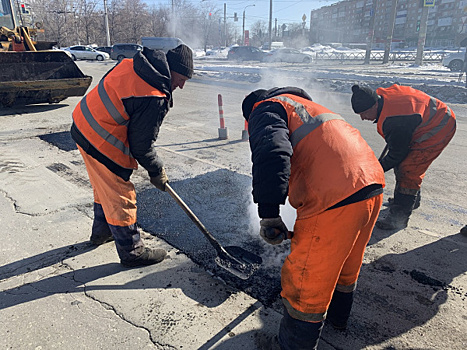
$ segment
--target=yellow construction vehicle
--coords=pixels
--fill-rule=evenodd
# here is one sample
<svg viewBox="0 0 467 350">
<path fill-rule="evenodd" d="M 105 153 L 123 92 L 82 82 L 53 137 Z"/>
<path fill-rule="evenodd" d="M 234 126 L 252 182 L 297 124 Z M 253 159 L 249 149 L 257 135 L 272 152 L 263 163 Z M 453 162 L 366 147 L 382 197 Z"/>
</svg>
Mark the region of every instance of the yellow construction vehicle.
<svg viewBox="0 0 467 350">
<path fill-rule="evenodd" d="M 56 42 L 40 42 L 33 40 L 37 33 L 37 29 L 20 25 L 18 21 L 19 10 L 15 7 L 15 2 L 11 0 L 0 0 L 0 104 L 6 107 L 42 103 L 57 103 L 71 96 L 81 96 L 85 94 L 92 81 L 92 77 L 84 75 L 72 59 L 65 52 L 51 49 Z"/>
</svg>

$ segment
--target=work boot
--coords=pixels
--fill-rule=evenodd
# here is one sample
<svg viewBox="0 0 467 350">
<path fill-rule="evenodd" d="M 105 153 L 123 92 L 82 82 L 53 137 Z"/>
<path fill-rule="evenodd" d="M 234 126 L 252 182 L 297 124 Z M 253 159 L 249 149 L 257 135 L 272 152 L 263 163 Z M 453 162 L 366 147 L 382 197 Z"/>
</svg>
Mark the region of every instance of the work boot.
<svg viewBox="0 0 467 350">
<path fill-rule="evenodd" d="M 106 220 L 104 212 L 102 206 L 94 201 L 94 217 L 92 229 L 92 233 L 90 239 L 91 243 L 98 246 L 103 244 L 114 240 L 112 233 Z"/>
<path fill-rule="evenodd" d="M 416 200 L 417 195 L 413 195 L 405 194 L 395 191 L 394 194 L 394 198 L 393 202 L 389 208 L 389 212 L 388 216 L 383 219 L 376 222 L 376 226 L 381 229 L 386 230 L 395 230 L 402 229 L 407 227 L 408 221 L 414 207 Z"/>
<path fill-rule="evenodd" d="M 320 336 L 324 323 L 323 321 L 319 322 L 308 322 L 292 318 L 288 313 L 287 310 L 284 310 L 284 315 L 280 323 L 279 336 L 278 338 L 280 346 L 282 350 L 315 350 L 317 349 Z"/>
<path fill-rule="evenodd" d="M 389 209 L 389 214 L 383 219 L 377 221 L 375 226 L 383 230 L 398 230 L 407 227 L 409 218 L 412 211 L 408 212 L 404 211 L 403 207 L 393 204 Z"/>
<path fill-rule="evenodd" d="M 420 207 L 421 197 L 421 193 L 420 189 L 417 193 L 414 205 L 413 210 L 418 209 Z M 388 201 L 389 206 L 393 204 L 394 202 L 394 198 L 389 196 Z"/>
<path fill-rule="evenodd" d="M 137 267 L 151 265 L 159 263 L 163 261 L 167 255 L 167 253 L 164 249 L 158 248 L 154 249 L 146 247 L 145 246 L 143 251 L 140 255 L 125 259 L 125 260 L 121 259 L 121 264 L 128 267 Z"/>
<path fill-rule="evenodd" d="M 346 293 L 335 290 L 329 307 L 327 313 L 326 322 L 328 322 L 336 329 L 341 330 L 345 330 L 347 327 L 347 323 L 350 316 L 351 308 L 352 308 L 354 292 Z"/>
<path fill-rule="evenodd" d="M 136 224 L 134 224 L 127 226 L 119 226 L 109 225 L 110 228 L 115 239 L 115 243 L 121 264 L 130 267 L 134 267 L 145 266 L 160 263 L 166 257 L 167 253 L 164 249 L 157 248 L 153 249 L 145 247 L 140 235 L 140 231 Z"/>
</svg>

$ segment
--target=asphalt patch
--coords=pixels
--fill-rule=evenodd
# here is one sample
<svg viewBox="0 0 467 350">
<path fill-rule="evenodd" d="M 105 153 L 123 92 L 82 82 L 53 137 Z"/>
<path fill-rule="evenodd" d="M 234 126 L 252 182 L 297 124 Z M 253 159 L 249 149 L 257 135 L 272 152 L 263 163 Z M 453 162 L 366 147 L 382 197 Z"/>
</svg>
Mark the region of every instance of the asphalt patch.
<svg viewBox="0 0 467 350">
<path fill-rule="evenodd" d="M 78 149 L 77 148 L 75 141 L 73 140 L 69 131 L 63 131 L 65 132 L 61 132 L 39 135 L 40 139 L 49 143 L 57 147 L 62 150 L 66 151 L 70 151 Z"/>
<path fill-rule="evenodd" d="M 138 192 L 138 222 L 145 231 L 165 240 L 171 245 L 182 251 L 196 263 L 228 283 L 252 296 L 266 305 L 270 305 L 279 299 L 280 289 L 280 271 L 284 257 L 289 249 L 289 244 L 285 243 L 279 246 L 271 246 L 263 243 L 258 233 L 253 231 L 249 212 L 251 200 L 251 177 L 239 174 L 225 169 L 221 169 L 192 178 L 180 181 L 171 182 L 171 186 L 203 224 L 222 246 L 237 246 L 263 258 L 263 262 L 252 276 L 246 280 L 236 277 L 217 265 L 215 261 L 217 254 L 215 249 L 170 195 L 153 188 Z"/>
</svg>

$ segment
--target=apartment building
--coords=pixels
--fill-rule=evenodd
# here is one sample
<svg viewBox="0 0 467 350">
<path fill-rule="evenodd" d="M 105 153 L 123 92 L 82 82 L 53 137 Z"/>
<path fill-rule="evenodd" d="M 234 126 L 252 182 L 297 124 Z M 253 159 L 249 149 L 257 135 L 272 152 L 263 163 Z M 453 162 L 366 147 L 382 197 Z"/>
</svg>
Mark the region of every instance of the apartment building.
<svg viewBox="0 0 467 350">
<path fill-rule="evenodd" d="M 310 38 L 312 42 L 328 43 L 337 42 L 346 44 L 357 43 L 365 43 L 370 34 L 371 21 L 374 20 L 373 48 L 383 47 L 390 32 L 391 24 L 394 23 L 392 42 L 394 47 L 412 47 L 417 46 L 420 28 L 420 22 L 424 1 L 428 4 L 435 5 L 428 8 L 427 33 L 425 47 L 456 47 L 463 38 L 467 37 L 467 0 L 349 0 L 343 1 L 311 11 Z M 393 1 L 397 1 L 394 21 Z"/>
</svg>

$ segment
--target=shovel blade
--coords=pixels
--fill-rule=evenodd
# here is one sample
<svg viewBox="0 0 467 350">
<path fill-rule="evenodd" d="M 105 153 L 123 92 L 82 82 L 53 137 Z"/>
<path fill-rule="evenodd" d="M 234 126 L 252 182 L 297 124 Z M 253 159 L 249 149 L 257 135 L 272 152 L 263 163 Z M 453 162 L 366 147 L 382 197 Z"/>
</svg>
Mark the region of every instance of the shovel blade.
<svg viewBox="0 0 467 350">
<path fill-rule="evenodd" d="M 258 270 L 262 262 L 262 258 L 259 256 L 250 252 L 249 252 L 242 248 L 237 246 L 228 246 L 224 248 L 228 254 L 220 253 L 215 259 L 216 263 L 221 267 L 225 269 L 234 275 L 244 280 L 248 279 L 252 274 Z"/>
</svg>

